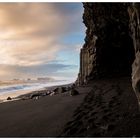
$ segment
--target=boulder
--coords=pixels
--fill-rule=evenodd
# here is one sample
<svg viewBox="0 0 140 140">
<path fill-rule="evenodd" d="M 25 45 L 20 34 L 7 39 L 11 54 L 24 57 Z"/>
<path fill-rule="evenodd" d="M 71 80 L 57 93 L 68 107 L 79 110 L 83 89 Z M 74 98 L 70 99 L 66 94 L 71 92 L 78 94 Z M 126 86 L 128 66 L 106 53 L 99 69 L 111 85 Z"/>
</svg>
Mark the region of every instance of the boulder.
<svg viewBox="0 0 140 140">
<path fill-rule="evenodd" d="M 12 100 L 12 98 L 10 97 L 8 97 L 7 100 Z"/>
<path fill-rule="evenodd" d="M 54 91 L 49 94 L 51 96 L 58 94 L 54 92 Z"/>
<path fill-rule="evenodd" d="M 38 94 L 32 94 L 30 97 L 30 99 L 38 99 L 40 95 Z"/>
<path fill-rule="evenodd" d="M 76 89 L 72 89 L 70 92 L 71 97 L 72 96 L 79 95 L 79 93 Z"/>
<path fill-rule="evenodd" d="M 57 87 L 57 88 L 53 90 L 56 94 L 59 94 L 67 91 L 66 87 Z"/>
</svg>

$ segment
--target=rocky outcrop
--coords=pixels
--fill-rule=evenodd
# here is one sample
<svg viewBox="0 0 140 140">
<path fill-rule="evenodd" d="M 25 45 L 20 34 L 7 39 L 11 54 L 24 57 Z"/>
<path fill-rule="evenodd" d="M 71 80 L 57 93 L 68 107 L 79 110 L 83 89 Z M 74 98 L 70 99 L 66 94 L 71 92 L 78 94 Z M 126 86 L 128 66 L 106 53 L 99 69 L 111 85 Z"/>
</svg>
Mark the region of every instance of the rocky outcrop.
<svg viewBox="0 0 140 140">
<path fill-rule="evenodd" d="M 130 20 L 129 24 L 130 30 L 131 31 L 130 34 L 133 40 L 133 43 L 135 51 L 135 59 L 132 65 L 132 86 L 134 90 L 138 100 L 139 106 L 140 108 L 140 18 L 139 14 L 140 10 L 140 4 L 136 3 L 128 7 L 129 18 Z"/>
<path fill-rule="evenodd" d="M 135 42 L 130 32 L 130 16 L 128 10 L 133 4 L 131 3 L 85 3 L 83 4 L 84 8 L 83 21 L 85 25 L 87 28 L 86 32 L 85 43 L 82 48 L 81 50 L 80 57 L 80 70 L 77 82 L 79 85 L 85 84 L 91 79 L 106 77 L 116 76 L 129 75 L 130 77 L 132 69 L 131 66 L 134 60 L 135 56 L 134 43 L 132 42 Z"/>
</svg>

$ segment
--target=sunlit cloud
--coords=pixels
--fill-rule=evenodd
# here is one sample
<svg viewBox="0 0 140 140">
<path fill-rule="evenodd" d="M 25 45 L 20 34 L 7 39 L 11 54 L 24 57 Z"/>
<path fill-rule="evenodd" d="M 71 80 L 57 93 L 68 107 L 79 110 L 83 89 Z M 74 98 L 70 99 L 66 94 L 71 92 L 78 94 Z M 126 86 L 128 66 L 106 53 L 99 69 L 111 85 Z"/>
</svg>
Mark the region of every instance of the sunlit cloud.
<svg viewBox="0 0 140 140">
<path fill-rule="evenodd" d="M 22 79 L 26 79 L 27 77 L 30 78 L 35 79 L 40 76 L 47 76 L 56 77 L 54 78 L 58 77 L 63 77 L 67 76 L 64 74 L 68 74 L 67 71 L 68 70 L 72 70 L 78 67 L 76 66 L 78 65 L 72 65 L 66 64 L 68 65 L 63 64 L 56 63 L 52 64 L 42 64 L 31 66 L 26 66 L 10 65 L 2 65 L 1 63 L 0 67 L 1 67 L 0 77 L 3 79 L 6 75 L 12 79 L 14 75 L 17 78 Z M 70 74 L 71 76 L 68 75 L 68 77 L 69 77 L 73 76 Z M 58 79 L 61 80 L 60 78 Z M 66 73 L 65 71 L 66 69 Z"/>
<path fill-rule="evenodd" d="M 63 42 L 63 37 L 64 37 L 70 34 L 72 35 L 79 32 L 83 29 L 82 24 L 82 6 L 77 3 L 67 3 L 69 4 L 64 3 L 60 4 L 60 3 L 8 3 L 1 3 L 0 6 L 0 65 L 4 65 L 8 66 L 0 70 L 0 74 L 1 78 L 9 72 L 8 67 L 14 66 L 13 71 L 6 77 L 13 77 L 18 75 L 24 75 L 28 76 L 26 72 L 22 72 L 16 71 L 20 67 L 22 68 L 28 66 L 28 67 L 33 66 L 38 66 L 42 65 L 46 66 L 49 62 L 57 61 L 59 53 L 64 50 L 68 47 L 72 47 L 72 51 L 76 51 L 80 48 L 79 44 L 69 45 Z M 32 72 L 33 74 L 37 67 L 33 67 L 35 68 Z M 76 48 L 75 50 L 75 46 L 77 46 Z M 63 59 L 65 60 L 65 56 Z M 78 51 L 77 54 L 80 52 Z"/>
<path fill-rule="evenodd" d="M 1 60 L 0 63 L 3 64 L 16 65 L 14 64 L 23 65 L 33 65 L 41 63 L 45 63 L 54 60 L 56 57 L 56 53 L 62 49 L 64 47 L 56 44 L 52 41 L 46 38 L 46 40 L 41 39 L 35 40 L 28 40 L 24 41 L 20 40 L 13 40 L 15 41 L 10 40 L 2 42 L 0 42 L 0 47 L 1 51 L 0 52 L 0 56 Z M 45 45 L 47 44 L 48 46 Z M 33 44 L 34 42 L 34 46 Z"/>
</svg>

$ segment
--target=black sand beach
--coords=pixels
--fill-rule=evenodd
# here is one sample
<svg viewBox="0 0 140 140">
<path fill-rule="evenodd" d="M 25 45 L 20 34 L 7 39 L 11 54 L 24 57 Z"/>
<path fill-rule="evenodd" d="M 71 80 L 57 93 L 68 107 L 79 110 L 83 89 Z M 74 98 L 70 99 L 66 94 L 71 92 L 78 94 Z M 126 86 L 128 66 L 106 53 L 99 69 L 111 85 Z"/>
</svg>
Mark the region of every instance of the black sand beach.
<svg viewBox="0 0 140 140">
<path fill-rule="evenodd" d="M 52 96 L 46 96 L 37 100 L 32 99 L 26 100 L 21 100 L 10 102 L 0 104 L 0 137 L 138 137 L 140 128 L 140 117 L 139 117 L 137 101 L 134 93 L 131 87 L 131 80 L 127 77 L 122 78 L 110 79 L 104 79 L 100 80 L 92 81 L 84 87 L 77 88 L 80 94 L 75 96 L 71 96 L 68 94 L 59 94 Z"/>
<path fill-rule="evenodd" d="M 73 112 L 78 106 L 82 101 L 84 97 L 86 94 L 85 89 L 84 91 L 82 87 L 81 90 L 81 94 L 77 96 L 68 96 L 64 94 L 51 96 L 46 96 L 37 100 L 32 99 L 26 100 L 21 100 L 10 102 L 8 102 L 0 104 L 0 124 L 1 122 L 0 129 L 0 137 L 54 137 L 59 136 L 65 124 L 71 119 Z"/>
<path fill-rule="evenodd" d="M 137 100 L 131 86 L 131 82 L 129 78 L 125 77 L 123 78 L 103 79 L 90 82 L 88 86 L 92 86 L 92 91 L 86 95 L 86 96 L 83 101 L 77 109 L 76 109 L 70 122 L 68 122 L 65 126 L 65 128 L 62 134 L 63 137 L 138 137 L 140 136 L 139 132 L 140 128 L 140 116 L 139 114 Z"/>
</svg>

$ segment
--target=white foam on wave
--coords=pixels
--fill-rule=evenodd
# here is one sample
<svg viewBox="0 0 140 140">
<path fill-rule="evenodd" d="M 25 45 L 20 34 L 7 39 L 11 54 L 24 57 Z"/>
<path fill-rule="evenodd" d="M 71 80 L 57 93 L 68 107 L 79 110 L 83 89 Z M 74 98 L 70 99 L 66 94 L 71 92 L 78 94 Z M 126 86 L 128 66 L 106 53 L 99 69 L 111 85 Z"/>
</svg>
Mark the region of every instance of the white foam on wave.
<svg viewBox="0 0 140 140">
<path fill-rule="evenodd" d="M 31 91 L 40 90 L 47 87 L 62 85 L 71 83 L 68 81 L 67 81 L 56 81 L 58 82 L 43 83 L 34 83 L 20 84 L 14 85 L 0 86 L 0 99 L 7 99 L 8 96 L 9 98 L 9 96 L 13 98 L 13 97 L 17 97 L 17 96 L 31 92 Z"/>
</svg>

